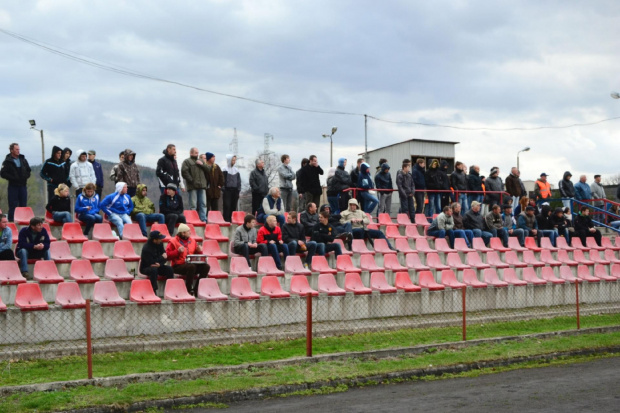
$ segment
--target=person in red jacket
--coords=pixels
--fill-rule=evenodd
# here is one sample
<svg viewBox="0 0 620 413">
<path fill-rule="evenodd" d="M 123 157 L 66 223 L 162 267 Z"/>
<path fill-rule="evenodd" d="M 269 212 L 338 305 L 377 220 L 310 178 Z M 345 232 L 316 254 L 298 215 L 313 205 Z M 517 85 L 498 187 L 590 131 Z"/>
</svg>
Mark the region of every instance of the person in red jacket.
<svg viewBox="0 0 620 413">
<path fill-rule="evenodd" d="M 187 255 L 202 254 L 202 248 L 195 240 L 190 237 L 190 228 L 185 224 L 180 224 L 177 231 L 177 235 L 168 243 L 166 250 L 167 257 L 171 264 L 175 274 L 184 275 L 187 289 L 190 294 L 197 295 L 197 288 L 200 279 L 207 277 L 211 267 L 206 263 L 195 264 L 186 262 Z M 197 274 L 199 279 L 194 279 Z"/>
<path fill-rule="evenodd" d="M 276 265 L 279 270 L 282 270 L 282 266 L 280 258 L 280 253 L 282 253 L 285 261 L 289 253 L 287 244 L 283 243 L 281 229 L 277 224 L 277 220 L 275 216 L 269 215 L 266 219 L 265 225 L 259 229 L 257 236 L 257 244 L 266 244 L 269 253 L 273 258 Z"/>
</svg>

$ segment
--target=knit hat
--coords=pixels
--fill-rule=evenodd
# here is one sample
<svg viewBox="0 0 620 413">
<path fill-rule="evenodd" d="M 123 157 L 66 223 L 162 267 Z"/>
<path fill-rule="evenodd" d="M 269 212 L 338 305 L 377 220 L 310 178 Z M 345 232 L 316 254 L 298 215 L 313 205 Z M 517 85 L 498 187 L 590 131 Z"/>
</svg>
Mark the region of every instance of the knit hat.
<svg viewBox="0 0 620 413">
<path fill-rule="evenodd" d="M 338 166 L 344 168 L 344 163 L 348 160 L 345 158 L 339 158 L 338 161 Z"/>
<path fill-rule="evenodd" d="M 190 232 L 190 229 L 188 225 L 182 223 L 178 226 L 177 230 L 177 234 L 179 233 L 186 232 Z"/>
<path fill-rule="evenodd" d="M 490 171 L 490 175 L 497 174 L 499 171 L 499 169 L 495 167 L 493 167 Z"/>
<path fill-rule="evenodd" d="M 177 190 L 177 186 L 173 183 L 170 183 L 166 185 L 166 189 L 173 189 L 175 191 Z"/>
<path fill-rule="evenodd" d="M 210 152 L 206 152 L 205 157 L 206 155 L 206 160 L 208 161 L 215 156 L 214 155 L 214 154 Z"/>
</svg>

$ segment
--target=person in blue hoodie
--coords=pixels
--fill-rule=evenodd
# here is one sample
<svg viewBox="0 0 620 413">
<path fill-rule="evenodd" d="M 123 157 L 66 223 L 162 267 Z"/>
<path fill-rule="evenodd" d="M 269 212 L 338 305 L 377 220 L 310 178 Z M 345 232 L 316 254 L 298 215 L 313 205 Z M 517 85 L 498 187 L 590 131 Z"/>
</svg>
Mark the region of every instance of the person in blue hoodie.
<svg viewBox="0 0 620 413">
<path fill-rule="evenodd" d="M 99 214 L 100 209 L 99 204 L 99 196 L 96 192 L 96 186 L 92 183 L 87 183 L 83 189 L 82 193 L 77 197 L 75 205 L 75 211 L 78 215 L 79 220 L 85 223 L 83 234 L 87 237 L 95 223 L 102 223 L 103 219 L 102 215 Z"/>
<path fill-rule="evenodd" d="M 133 209 L 133 203 L 130 196 L 127 194 L 128 188 L 126 182 L 117 182 L 115 188 L 115 192 L 105 197 L 101 202 L 99 206 L 104 213 L 108 215 L 108 220 L 117 227 L 119 237 L 122 238 L 124 224 L 128 224 L 132 223 L 130 215 Z"/>
<path fill-rule="evenodd" d="M 376 173 L 375 178 L 375 184 L 377 189 L 387 189 L 391 191 L 379 191 L 379 207 L 377 211 L 377 218 L 380 213 L 384 213 L 391 214 L 391 204 L 393 184 L 392 179 L 390 172 L 390 167 L 387 163 L 383 163 L 380 167 L 380 171 Z"/>
<path fill-rule="evenodd" d="M 422 158 L 418 158 L 412 171 L 413 178 L 415 190 L 414 196 L 416 205 L 415 213 L 424 213 L 424 204 L 426 184 L 425 177 L 425 160 Z"/>
<path fill-rule="evenodd" d="M 376 196 L 368 191 L 375 189 L 374 188 L 373 180 L 369 172 L 369 164 L 365 162 L 361 164 L 360 171 L 357 184 L 358 188 L 364 189 L 360 193 L 361 198 L 364 200 L 364 212 L 368 213 L 372 213 L 375 208 L 379 202 Z"/>
</svg>

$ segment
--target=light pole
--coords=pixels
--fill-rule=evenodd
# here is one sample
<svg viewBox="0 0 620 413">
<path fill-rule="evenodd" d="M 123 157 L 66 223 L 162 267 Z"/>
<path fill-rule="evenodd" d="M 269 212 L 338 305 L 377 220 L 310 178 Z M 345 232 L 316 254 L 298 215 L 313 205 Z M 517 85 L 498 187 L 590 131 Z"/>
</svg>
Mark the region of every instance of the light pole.
<svg viewBox="0 0 620 413">
<path fill-rule="evenodd" d="M 337 127 L 333 126 L 331 130 L 331 134 L 322 134 L 323 138 L 330 138 L 330 167 L 334 166 L 333 165 L 333 138 L 332 140 L 333 134 L 335 134 L 337 130 Z"/>
<path fill-rule="evenodd" d="M 517 169 L 520 170 L 519 167 L 519 154 L 522 152 L 526 152 L 530 150 L 530 147 L 526 147 L 522 149 L 523 150 L 518 151 L 517 156 Z"/>
<path fill-rule="evenodd" d="M 36 124 L 35 120 L 29 120 L 30 125 L 30 129 L 36 130 L 40 132 L 41 143 L 42 155 L 42 167 L 44 166 L 45 162 L 44 141 L 44 131 L 36 128 Z M 46 204 L 49 200 L 47 198 L 47 189 L 46 191 L 44 187 L 44 191 L 46 202 Z"/>
</svg>

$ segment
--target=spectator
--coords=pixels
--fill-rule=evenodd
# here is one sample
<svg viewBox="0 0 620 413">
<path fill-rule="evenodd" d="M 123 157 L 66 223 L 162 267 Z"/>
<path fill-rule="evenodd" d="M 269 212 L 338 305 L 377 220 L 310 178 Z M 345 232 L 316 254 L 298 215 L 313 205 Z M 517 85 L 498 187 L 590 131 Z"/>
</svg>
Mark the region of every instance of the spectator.
<svg viewBox="0 0 620 413">
<path fill-rule="evenodd" d="M 173 235 L 176 224 L 181 223 L 185 224 L 186 220 L 182 210 L 184 210 L 182 197 L 177 192 L 177 188 L 173 183 L 169 183 L 166 188 L 165 193 L 160 196 L 159 205 L 160 213 L 164 215 L 167 227 L 170 235 Z"/>
<path fill-rule="evenodd" d="M 425 178 L 425 160 L 422 158 L 418 158 L 413 168 L 412 173 L 414 184 L 415 190 L 414 195 L 416 206 L 415 213 L 424 213 L 424 207 L 426 183 Z"/>
<path fill-rule="evenodd" d="M 7 154 L 0 170 L 0 176 L 8 181 L 8 203 L 9 209 L 8 216 L 8 220 L 14 222 L 14 212 L 16 207 L 26 207 L 28 199 L 27 188 L 27 181 L 31 174 L 31 169 L 24 155 L 20 155 L 20 148 L 18 143 L 11 143 L 9 146 L 9 154 Z"/>
<path fill-rule="evenodd" d="M 509 235 L 508 230 L 504 225 L 504 220 L 501 214 L 501 209 L 499 205 L 495 204 L 492 207 L 490 212 L 485 215 L 485 223 L 487 228 L 493 237 L 498 237 L 501 239 L 504 246 L 507 247 Z"/>
<path fill-rule="evenodd" d="M 620 228 L 620 206 L 616 204 L 610 204 L 608 207 L 607 223 L 611 226 L 616 229 Z"/>
<path fill-rule="evenodd" d="M 206 165 L 204 161 L 199 158 L 199 150 L 194 147 L 190 149 L 190 157 L 183 161 L 181 169 L 181 174 L 186 183 L 186 187 L 189 199 L 190 209 L 197 211 L 199 218 L 202 222 L 207 222 L 206 192 L 207 186 Z"/>
<path fill-rule="evenodd" d="M 436 191 L 443 189 L 442 176 L 439 167 L 439 162 L 437 159 L 433 159 L 425 175 L 426 190 L 428 190 L 429 210 L 427 211 L 427 215 L 432 217 L 436 213 L 440 213 L 441 209 L 441 193 Z"/>
<path fill-rule="evenodd" d="M 295 173 L 290 165 L 290 156 L 285 154 L 281 156 L 281 160 L 282 164 L 278 167 L 279 183 L 280 192 L 282 197 L 285 212 L 292 210 L 293 179 L 294 181 L 296 177 Z"/>
<path fill-rule="evenodd" d="M 582 205 L 580 208 L 580 214 L 576 216 L 574 221 L 575 235 L 580 238 L 583 246 L 587 245 L 586 244 L 587 237 L 594 237 L 596 242 L 598 246 L 601 246 L 601 242 L 602 236 L 600 231 L 594 227 L 594 224 L 592 220 L 589 215 L 590 211 L 588 206 Z"/>
<path fill-rule="evenodd" d="M 340 223 L 343 224 L 350 223 L 352 228 L 351 231 L 354 239 L 362 239 L 367 238 L 371 240 L 380 238 L 385 239 L 390 249 L 397 251 L 391 244 L 381 230 L 365 229 L 369 222 L 369 218 L 364 212 L 360 210 L 358 202 L 354 199 L 350 199 L 348 210 L 342 211 Z"/>
<path fill-rule="evenodd" d="M 552 218 L 552 222 L 555 229 L 557 233 L 558 237 L 564 237 L 569 246 L 571 241 L 570 236 L 570 224 L 566 218 L 565 218 L 563 209 L 561 207 L 557 207 L 554 211 Z"/>
<path fill-rule="evenodd" d="M 532 236 L 536 238 L 538 244 L 540 244 L 540 240 L 543 234 L 539 230 L 537 220 L 535 216 L 535 212 L 536 208 L 534 206 L 528 205 L 525 209 L 517 218 L 517 228 L 523 229 L 525 237 Z"/>
<path fill-rule="evenodd" d="M 374 210 L 378 203 L 377 197 L 371 192 L 374 188 L 373 181 L 370 175 L 369 170 L 369 165 L 366 163 L 362 163 L 359 174 L 357 186 L 361 189 L 360 196 L 364 202 L 364 212 L 371 214 L 373 210 Z"/>
<path fill-rule="evenodd" d="M 346 243 L 350 244 L 352 239 L 352 229 L 350 221 L 344 224 L 340 224 L 341 216 L 339 213 L 332 213 L 330 206 L 327 204 L 323 204 L 319 209 L 319 213 L 326 211 L 330 214 L 329 223 L 333 227 L 336 238 L 341 239 Z"/>
<path fill-rule="evenodd" d="M 549 238 L 553 246 L 556 246 L 556 238 L 558 234 L 555 227 L 553 220 L 552 213 L 550 205 L 547 202 L 546 205 L 543 205 L 540 213 L 537 217 L 538 228 L 542 234 L 544 236 Z"/>
<path fill-rule="evenodd" d="M 88 151 L 88 160 L 91 164 L 93 168 L 95 174 L 96 180 L 95 184 L 96 184 L 96 192 L 100 200 L 102 196 L 102 191 L 104 186 L 104 182 L 102 165 L 96 161 L 96 151 L 92 149 Z"/>
<path fill-rule="evenodd" d="M 122 238 L 124 225 L 132 223 L 130 216 L 134 206 L 132 201 L 127 192 L 127 187 L 126 183 L 120 181 L 115 184 L 115 192 L 106 196 L 99 205 L 101 210 L 107 215 L 110 222 L 116 226 L 120 238 Z"/>
<path fill-rule="evenodd" d="M 138 184 L 140 184 L 140 176 L 139 169 L 135 161 L 136 153 L 130 149 L 126 149 L 123 162 L 120 163 L 117 174 L 117 180 L 127 183 L 128 189 L 127 194 L 131 197 L 135 196 Z"/>
<path fill-rule="evenodd" d="M 328 193 L 328 200 L 332 208 L 332 212 L 336 213 L 347 208 L 347 204 L 350 197 L 350 191 L 344 191 L 347 189 L 353 187 L 353 185 L 350 174 L 346 171 L 347 159 L 345 158 L 338 158 L 338 165 L 335 171 L 334 176 L 328 186 L 328 192 L 330 189 L 330 184 L 332 193 L 337 193 L 335 202 L 332 206 L 333 199 L 330 201 Z"/>
<path fill-rule="evenodd" d="M 594 207 L 598 208 L 603 211 L 605 207 L 605 201 L 602 200 L 607 198 L 606 196 L 604 188 L 601 184 L 601 175 L 596 174 L 598 175 L 594 175 L 594 182 L 590 185 L 591 195 L 592 199 L 596 199 L 593 202 Z M 593 214 L 596 219 L 601 222 L 604 222 L 605 218 L 605 214 L 598 210 L 595 214 Z"/>
<path fill-rule="evenodd" d="M 163 245 L 163 240 L 167 237 L 156 230 L 149 234 L 147 243 L 143 247 L 141 253 L 140 267 L 138 271 L 148 277 L 151 282 L 153 290 L 156 294 L 158 287 L 158 277 L 163 277 L 166 281 L 170 279 L 174 278 L 174 271 L 172 267 L 165 264 L 168 258 Z"/>
<path fill-rule="evenodd" d="M 267 216 L 274 216 L 277 221 L 279 226 L 281 226 L 285 223 L 284 208 L 279 188 L 277 187 L 272 187 L 269 191 L 269 193 L 264 199 L 261 205 L 258 210 L 257 215 L 257 221 L 261 223 L 265 222 Z"/>
<path fill-rule="evenodd" d="M 465 229 L 463 225 L 463 220 L 461 212 L 462 212 L 460 204 L 455 202 L 451 205 L 452 213 L 452 217 L 454 224 L 454 228 L 453 230 L 455 238 L 461 238 L 465 239 L 467 246 L 471 249 L 473 238 L 473 230 Z"/>
<path fill-rule="evenodd" d="M 506 187 L 506 191 L 512 196 L 513 201 L 513 205 L 517 205 L 519 200 L 522 196 L 526 195 L 522 181 L 520 178 L 520 171 L 515 167 L 513 167 L 510 174 L 507 177 L 505 183 Z"/>
<path fill-rule="evenodd" d="M 415 213 L 416 213 L 414 205 L 415 188 L 413 175 L 411 173 L 411 161 L 408 159 L 404 159 L 402 165 L 402 169 L 397 172 L 396 181 L 399 195 L 400 207 L 399 212 L 408 215 L 413 224 L 415 221 Z"/>
<path fill-rule="evenodd" d="M 316 204 L 319 202 L 322 194 L 322 189 L 319 176 L 324 174 L 323 169 L 319 166 L 318 159 L 314 154 L 309 157 L 309 162 L 303 169 L 302 176 L 303 176 L 305 191 L 304 197 L 306 203 L 312 202 Z"/>
<path fill-rule="evenodd" d="M 119 163 L 115 164 L 110 173 L 110 179 L 115 182 L 115 184 L 119 182 L 118 175 L 119 168 L 122 163 L 123 163 L 125 155 L 125 151 L 121 151 L 119 154 Z"/>
<path fill-rule="evenodd" d="M 385 158 L 380 158 L 379 161 L 377 168 L 376 166 L 375 174 L 379 173 L 381 170 L 382 165 L 385 163 L 387 163 L 387 159 Z"/>
<path fill-rule="evenodd" d="M 8 220 L 6 214 L 0 214 L 0 261 L 15 260 L 15 256 L 12 249 L 12 236 L 13 236 L 11 228 L 8 227 Z"/>
<path fill-rule="evenodd" d="M 135 196 L 131 198 L 134 206 L 130 216 L 137 222 L 141 230 L 142 235 L 146 237 L 147 235 L 147 228 L 146 223 L 157 223 L 161 224 L 165 223 L 165 216 L 160 213 L 155 213 L 155 207 L 153 202 L 148 198 L 147 194 L 148 190 L 146 185 L 142 184 L 138 184 L 136 194 Z"/>
<path fill-rule="evenodd" d="M 84 187 L 82 193 L 78 195 L 75 204 L 75 213 L 77 214 L 80 221 L 85 223 L 83 234 L 87 237 L 95 223 L 103 223 L 103 217 L 99 214 L 100 209 L 99 205 L 100 201 L 99 196 L 96 192 L 96 187 L 94 183 L 87 183 Z"/>
<path fill-rule="evenodd" d="M 244 223 L 235 229 L 233 241 L 233 253 L 241 255 L 246 258 L 249 267 L 251 267 L 250 254 L 260 253 L 262 256 L 266 256 L 268 252 L 266 244 L 258 244 L 257 239 L 256 220 L 254 216 L 250 214 L 247 214 L 244 219 Z"/>
<path fill-rule="evenodd" d="M 451 248 L 455 247 L 454 246 L 454 238 L 455 238 L 453 229 L 454 227 L 454 222 L 452 216 L 453 211 L 452 211 L 451 207 L 447 206 L 443 208 L 443 210 L 432 222 L 430 226 L 427 231 L 427 235 L 435 237 L 445 239 L 446 236 L 448 236 Z"/>
<path fill-rule="evenodd" d="M 72 154 L 72 150 L 67 147 L 63 149 L 63 159 L 65 171 L 65 176 L 66 174 L 67 179 L 65 183 L 70 187 L 72 186 L 71 182 L 69 178 L 70 174 L 70 170 L 72 163 L 71 159 L 70 158 Z"/>
<path fill-rule="evenodd" d="M 458 193 L 458 198 L 455 200 L 461 204 L 461 210 L 465 213 L 469 209 L 468 194 L 463 191 L 467 191 L 468 187 L 468 178 L 466 172 L 466 165 L 458 160 L 455 164 L 455 169 L 450 176 L 450 181 L 452 189 Z"/>
<path fill-rule="evenodd" d="M 290 255 L 294 255 L 298 252 L 307 252 L 307 255 L 305 259 L 304 265 L 307 269 L 311 265 L 312 259 L 317 249 L 317 243 L 314 241 L 306 241 L 305 231 L 303 225 L 297 221 L 297 211 L 290 211 L 285 225 L 283 225 L 281 229 L 283 242 L 287 244 L 289 253 Z"/>
<path fill-rule="evenodd" d="M 500 205 L 503 197 L 503 196 L 500 192 L 504 192 L 504 187 L 502 179 L 499 176 L 500 171 L 498 167 L 493 167 L 490 172 L 490 176 L 486 179 L 485 184 L 486 194 L 484 203 L 490 207 L 495 204 Z M 496 193 L 489 193 L 494 192 Z"/>
<path fill-rule="evenodd" d="M 223 217 L 227 222 L 231 222 L 232 218 L 232 212 L 237 210 L 237 207 L 239 196 L 241 189 L 241 181 L 240 174 L 235 165 L 237 159 L 235 155 L 229 155 L 226 156 L 227 162 L 227 168 L 223 172 L 224 179 L 223 196 Z"/>
<path fill-rule="evenodd" d="M 163 196 L 169 184 L 173 184 L 176 188 L 180 187 L 181 182 L 179 169 L 176 158 L 176 148 L 174 144 L 168 144 L 167 147 L 163 151 L 163 156 L 158 160 L 156 170 L 156 175 L 159 180 L 160 191 Z"/>
<path fill-rule="evenodd" d="M 333 179 L 335 175 L 336 168 L 332 167 L 328 170 L 326 184 L 326 192 L 328 203 L 332 204 L 338 210 L 338 192 L 334 189 L 333 184 Z"/>
<path fill-rule="evenodd" d="M 278 227 L 276 217 L 272 215 L 270 215 L 266 218 L 265 225 L 258 230 L 257 237 L 257 243 L 260 244 L 266 245 L 268 254 L 272 256 L 276 265 L 279 270 L 282 270 L 282 264 L 280 258 L 280 253 L 282 253 L 284 261 L 289 254 L 288 246 L 283 242 L 281 229 Z"/>
<path fill-rule="evenodd" d="M 263 200 L 269 191 L 269 181 L 264 169 L 265 162 L 261 159 L 257 159 L 255 162 L 255 169 L 250 174 L 249 180 L 252 196 L 252 213 L 256 213 L 260 207 Z"/>
<path fill-rule="evenodd" d="M 299 215 L 299 219 L 304 228 L 305 234 L 307 236 L 312 236 L 312 231 L 314 227 L 318 222 L 317 208 L 316 204 L 312 203 L 306 205 L 306 210 Z"/>
<path fill-rule="evenodd" d="M 513 214 L 514 217 L 518 217 L 518 216 L 521 212 L 525 211 L 525 209 L 529 203 L 529 199 L 527 196 L 523 196 L 519 201 L 519 203 L 514 207 Z"/>
<path fill-rule="evenodd" d="M 52 215 L 54 221 L 61 223 L 73 222 L 73 218 L 71 215 L 71 207 L 69 195 L 69 187 L 64 184 L 59 184 L 58 188 L 54 192 L 55 194 L 46 206 L 46 210 Z"/>
<path fill-rule="evenodd" d="M 566 199 L 562 200 L 564 207 L 571 207 L 571 201 L 575 196 L 575 189 L 571 180 L 572 174 L 568 171 L 566 171 L 563 176 L 563 180 L 559 181 L 558 186 L 560 193 L 561 197 Z"/>
<path fill-rule="evenodd" d="M 49 251 L 50 243 L 49 235 L 43 225 L 43 219 L 35 217 L 30 219 L 29 226 L 21 228 L 19 234 L 16 249 L 16 255 L 20 260 L 20 269 L 23 277 L 29 280 L 28 265 L 28 259 L 45 260 L 51 260 Z"/>
<path fill-rule="evenodd" d="M 350 174 L 352 183 L 352 187 L 359 188 L 358 184 L 361 167 L 362 163 L 364 163 L 364 158 L 358 158 L 357 162 L 356 167 L 351 170 Z M 361 191 L 357 190 L 355 193 L 355 197 L 359 203 L 360 209 L 363 209 L 364 204 L 364 200 L 361 196 Z M 342 211 L 348 208 L 348 202 L 345 208 L 341 208 L 341 212 Z"/>
<path fill-rule="evenodd" d="M 380 213 L 384 213 L 391 214 L 391 205 L 393 184 L 392 179 L 390 172 L 390 166 L 386 163 L 382 163 L 379 171 L 375 174 L 375 185 L 377 189 L 383 189 L 388 191 L 378 191 L 379 203 L 379 207 L 377 210 L 377 218 Z"/>
<path fill-rule="evenodd" d="M 342 254 L 342 250 L 339 244 L 334 243 L 335 236 L 333 227 L 329 223 L 330 212 L 324 211 L 319 214 L 319 222 L 313 227 L 311 240 L 317 243 L 317 254 L 324 255 L 333 251 L 336 257 Z"/>
<path fill-rule="evenodd" d="M 517 237 L 519 243 L 523 248 L 525 245 L 525 235 L 523 229 L 517 228 L 516 223 L 512 214 L 512 206 L 506 203 L 503 207 L 504 211 L 502 214 L 502 224 L 509 237 Z M 508 242 L 506 241 L 505 247 L 508 247 Z"/>
<path fill-rule="evenodd" d="M 64 162 L 62 158 L 62 149 L 57 146 L 53 146 L 51 157 L 46 160 L 40 172 L 40 177 L 47 182 L 47 199 L 49 200 L 53 198 L 55 189 L 62 183 L 66 183 L 68 177 Z"/>
<path fill-rule="evenodd" d="M 587 179 L 586 175 L 581 175 L 579 182 L 575 184 L 574 189 L 575 199 L 583 202 L 588 201 L 592 199 L 592 194 L 590 188 L 590 186 L 586 183 Z"/>
<path fill-rule="evenodd" d="M 296 171 L 296 186 L 299 200 L 298 205 L 298 211 L 301 212 L 305 210 L 307 203 L 304 197 L 306 190 L 305 181 L 303 173 L 305 166 L 308 165 L 309 161 L 307 158 L 303 158 L 301 162 L 301 168 Z"/>
<path fill-rule="evenodd" d="M 216 158 L 213 153 L 208 152 L 205 154 L 206 166 L 205 174 L 207 181 L 207 205 L 209 211 L 219 211 L 219 200 L 221 196 L 221 189 L 224 185 L 224 176 L 222 170 L 215 162 Z"/>
<path fill-rule="evenodd" d="M 441 192 L 441 211 L 445 206 L 449 206 L 453 199 L 453 193 L 449 191 L 451 191 L 451 187 L 450 178 L 448 174 L 448 169 L 449 165 L 446 160 L 441 160 L 439 169 L 439 173 L 441 177 L 441 183 L 442 187 L 440 188 L 445 192 Z"/>
<path fill-rule="evenodd" d="M 472 202 L 476 200 L 480 204 L 483 200 L 483 196 L 482 179 L 480 175 L 480 168 L 478 165 L 474 165 L 469 168 L 468 183 L 468 190 L 477 192 L 470 192 L 468 198 L 470 208 L 472 203 Z"/>
<path fill-rule="evenodd" d="M 78 158 L 76 162 L 72 163 L 70 168 L 69 177 L 71 184 L 70 186 L 75 190 L 76 197 L 80 195 L 86 184 L 96 182 L 96 178 L 92 164 L 87 159 L 87 151 L 80 149 L 78 152 Z"/>
<path fill-rule="evenodd" d="M 465 213 L 463 218 L 463 222 L 464 228 L 472 231 L 474 238 L 482 237 L 484 244 L 488 246 L 492 234 L 485 230 L 485 225 L 483 216 L 480 212 L 481 208 L 481 204 L 476 201 L 472 201 L 470 210 Z"/>
<path fill-rule="evenodd" d="M 190 235 L 190 228 L 185 223 L 181 223 L 178 228 L 177 235 L 171 239 L 166 248 L 166 253 L 172 267 L 174 273 L 184 275 L 186 287 L 189 293 L 196 296 L 200 279 L 206 278 L 210 270 L 210 266 L 206 262 L 202 263 L 192 263 L 187 261 L 188 255 L 202 254 L 202 248 Z M 196 279 L 196 274 L 199 277 Z"/>
</svg>

